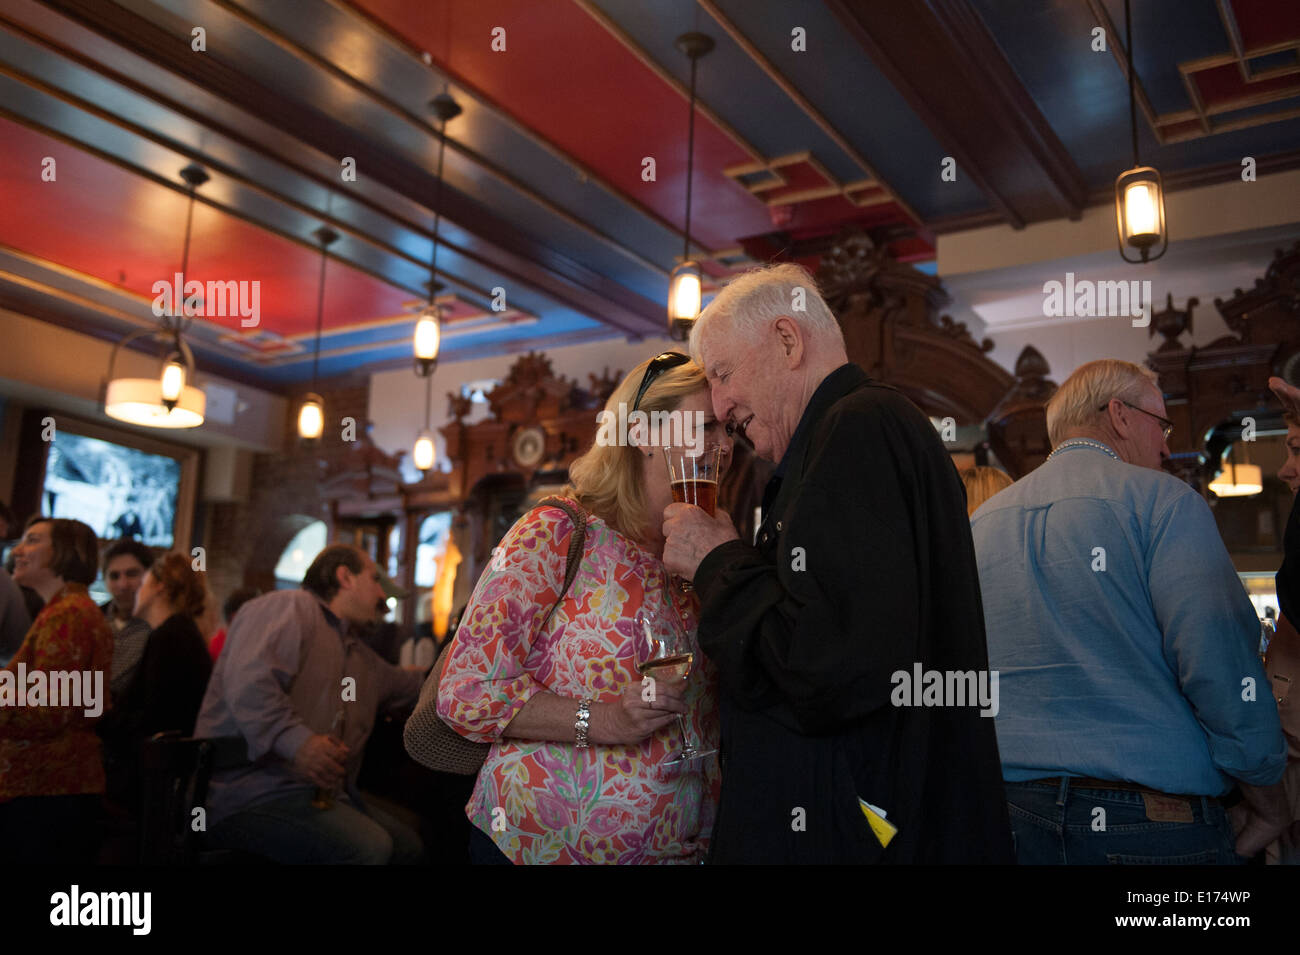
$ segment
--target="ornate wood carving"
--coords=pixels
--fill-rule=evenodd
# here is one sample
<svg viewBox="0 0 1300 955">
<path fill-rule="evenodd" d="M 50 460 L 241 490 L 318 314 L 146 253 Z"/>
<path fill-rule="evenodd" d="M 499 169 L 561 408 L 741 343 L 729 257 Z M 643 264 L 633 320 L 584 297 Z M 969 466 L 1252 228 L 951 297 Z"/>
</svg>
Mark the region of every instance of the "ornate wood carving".
<svg viewBox="0 0 1300 955">
<path fill-rule="evenodd" d="M 399 451 L 390 455 L 375 445 L 370 433 L 372 423 L 366 422 L 361 434 L 355 442 L 351 442 L 347 455 L 335 463 L 320 480 L 320 496 L 333 504 L 339 514 L 388 508 L 395 501 L 399 502 L 403 483 L 399 464 L 405 452 Z"/>
<path fill-rule="evenodd" d="M 985 355 L 993 346 L 987 339 L 977 344 L 963 324 L 937 312 L 949 299 L 939 280 L 891 258 L 885 248 L 859 229 L 841 231 L 823 255 L 816 277 L 826 299 L 842 325 L 849 357 L 871 375 L 898 387 L 931 416 L 953 418 L 960 424 L 981 423 L 1013 385 L 1012 376 Z"/>
<path fill-rule="evenodd" d="M 1044 461 L 1051 450 L 1045 419 L 1045 406 L 1057 389 L 1057 384 L 1047 378 L 1050 369 L 1044 357 L 1033 346 L 1025 346 L 1017 360 L 1014 385 L 989 415 L 986 423 L 991 448 L 1013 477 L 1018 479 L 1031 471 Z"/>
<path fill-rule="evenodd" d="M 1148 356 L 1148 365 L 1158 373 L 1169 416 L 1176 426 L 1170 441 L 1174 471 L 1201 491 L 1218 470 L 1218 457 L 1228 439 L 1224 433 L 1239 434 L 1242 418 L 1277 419 L 1277 404 L 1266 386 L 1268 377 L 1275 374 L 1300 382 L 1300 241 L 1285 250 L 1278 249 L 1264 274 L 1250 291 L 1236 290 L 1232 299 L 1215 299 L 1215 306 L 1232 332 L 1203 347 L 1184 347 L 1176 337 L 1185 328 L 1190 329 L 1194 298 L 1182 312 L 1175 309 L 1170 298 L 1164 311 L 1154 314 L 1152 323 L 1166 338 L 1165 344 Z"/>
<path fill-rule="evenodd" d="M 541 354 L 530 353 L 517 359 L 504 381 L 486 396 L 493 417 L 469 426 L 462 420 L 469 413 L 470 400 L 451 395 L 451 409 L 456 421 L 442 429 L 462 497 L 469 494 L 486 475 L 517 472 L 527 484 L 540 472 L 562 471 L 592 443 L 596 429 L 596 415 L 622 376 L 621 370 L 601 378 L 592 375 L 592 390 L 583 389 L 571 380 L 555 374 L 548 358 Z M 520 463 L 515 443 L 523 430 L 540 428 L 541 453 L 535 464 Z"/>
<path fill-rule="evenodd" d="M 1255 287 L 1247 292 L 1236 288 L 1233 298 L 1226 301 L 1215 299 L 1215 306 L 1228 326 L 1244 344 L 1272 344 L 1276 346 L 1274 361 L 1276 372 L 1294 383 L 1300 383 L 1300 239 L 1288 249 L 1277 249 L 1262 278 L 1256 280 Z"/>
</svg>

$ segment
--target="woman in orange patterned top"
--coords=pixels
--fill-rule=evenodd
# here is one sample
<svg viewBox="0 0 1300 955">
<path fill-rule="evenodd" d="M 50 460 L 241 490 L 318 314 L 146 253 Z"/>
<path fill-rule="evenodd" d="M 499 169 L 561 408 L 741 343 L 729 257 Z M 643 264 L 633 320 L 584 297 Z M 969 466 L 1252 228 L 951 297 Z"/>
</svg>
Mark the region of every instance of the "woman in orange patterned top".
<svg viewBox="0 0 1300 955">
<path fill-rule="evenodd" d="M 111 666 L 112 634 L 105 617 L 88 595 L 87 587 L 96 577 L 98 541 L 92 529 L 78 520 L 35 518 L 29 521 L 23 539 L 15 549 L 15 581 L 38 592 L 47 601 L 15 656 L 0 674 L 0 844 L 11 861 L 35 863 L 93 863 L 99 840 L 98 818 L 105 780 L 95 722 L 107 707 L 107 676 Z"/>
<path fill-rule="evenodd" d="M 719 777 L 714 755 L 672 768 L 663 764 L 683 751 L 678 714 L 699 750 L 716 750 L 718 732 L 714 673 L 696 643 L 697 598 L 676 585 L 662 564 L 662 512 L 672 499 L 662 446 L 693 441 L 637 431 L 631 412 L 675 412 L 704 428 L 698 439 L 731 450 L 731 441 L 714 417 L 703 372 L 685 356 L 667 353 L 638 366 L 611 395 L 605 410 L 630 425 L 625 442 L 599 440 L 570 469 L 572 483 L 563 494 L 588 512 L 584 553 L 575 579 L 548 623 L 543 621 L 562 590 L 573 523 L 562 509 L 547 505 L 530 510 L 507 532 L 466 607 L 439 685 L 438 716 L 468 739 L 492 744 L 466 810 L 472 824 L 471 857 L 482 863 L 695 863 L 703 859 L 717 801 Z M 645 700 L 633 644 L 638 619 L 669 624 L 688 641 L 698 665 L 686 679 L 657 680 L 652 700 Z"/>
</svg>

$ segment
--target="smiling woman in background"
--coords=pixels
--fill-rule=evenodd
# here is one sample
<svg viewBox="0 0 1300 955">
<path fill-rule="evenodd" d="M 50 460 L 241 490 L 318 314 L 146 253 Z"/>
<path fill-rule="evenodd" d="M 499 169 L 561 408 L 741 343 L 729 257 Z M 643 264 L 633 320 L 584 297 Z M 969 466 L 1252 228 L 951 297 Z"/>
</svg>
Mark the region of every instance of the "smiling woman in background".
<svg viewBox="0 0 1300 955">
<path fill-rule="evenodd" d="M 108 704 L 108 674 L 111 664 L 112 634 L 105 617 L 86 590 L 96 577 L 98 541 L 92 529 L 78 520 L 35 518 L 29 521 L 24 537 L 15 550 L 15 581 L 38 592 L 46 602 L 7 669 L 16 687 L 21 666 L 30 687 L 32 671 L 46 671 L 46 686 L 53 688 L 49 674 L 61 671 L 79 674 L 83 693 L 93 688 L 101 693 L 94 706 L 83 695 L 82 706 L 0 706 L 0 843 L 10 861 L 49 864 L 94 862 L 98 846 L 100 801 L 106 787 L 99 740 L 92 725 Z M 86 709 L 98 710 L 95 716 L 86 716 Z"/>
</svg>

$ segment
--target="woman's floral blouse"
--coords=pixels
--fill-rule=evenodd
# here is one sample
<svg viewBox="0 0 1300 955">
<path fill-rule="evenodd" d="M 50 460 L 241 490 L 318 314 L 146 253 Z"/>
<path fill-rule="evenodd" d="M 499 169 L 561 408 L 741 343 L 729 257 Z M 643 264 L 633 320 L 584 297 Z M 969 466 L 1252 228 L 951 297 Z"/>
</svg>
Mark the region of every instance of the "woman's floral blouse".
<svg viewBox="0 0 1300 955">
<path fill-rule="evenodd" d="M 713 822 L 720 780 L 715 756 L 682 770 L 659 765 L 682 750 L 676 721 L 636 745 L 596 745 L 580 750 L 571 742 L 545 742 L 503 738 L 501 733 L 534 694 L 547 690 L 565 698 L 617 702 L 628 683 L 642 684 L 634 660 L 633 627 L 639 610 L 652 618 L 676 613 L 695 653 L 696 668 L 687 682 L 688 728 L 700 749 L 716 749 L 718 733 L 714 672 L 696 645 L 697 598 L 680 595 L 659 559 L 594 516 L 588 518 L 585 552 L 574 583 L 544 630 L 537 632 L 563 586 L 572 521 L 559 507 L 538 507 L 523 516 L 507 534 L 474 591 L 461 622 L 439 686 L 438 714 L 464 737 L 493 744 L 466 810 L 469 817 L 514 863 L 689 863 L 701 860 Z"/>
</svg>

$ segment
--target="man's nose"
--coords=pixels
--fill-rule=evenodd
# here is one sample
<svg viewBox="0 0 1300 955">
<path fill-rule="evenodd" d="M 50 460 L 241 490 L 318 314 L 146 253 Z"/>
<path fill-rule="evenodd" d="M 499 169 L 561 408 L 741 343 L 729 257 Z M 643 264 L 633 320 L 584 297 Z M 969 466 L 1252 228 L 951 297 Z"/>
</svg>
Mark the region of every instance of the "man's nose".
<svg viewBox="0 0 1300 955">
<path fill-rule="evenodd" d="M 723 388 L 716 383 L 711 390 L 710 397 L 715 416 L 718 421 L 726 423 L 734 407 L 734 403 L 726 395 Z"/>
</svg>

